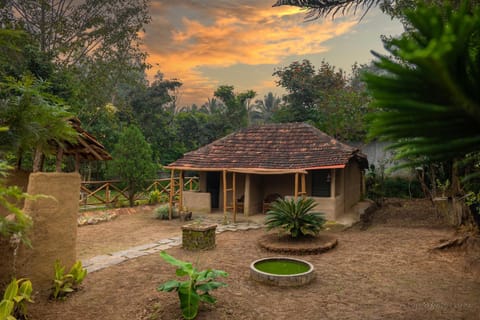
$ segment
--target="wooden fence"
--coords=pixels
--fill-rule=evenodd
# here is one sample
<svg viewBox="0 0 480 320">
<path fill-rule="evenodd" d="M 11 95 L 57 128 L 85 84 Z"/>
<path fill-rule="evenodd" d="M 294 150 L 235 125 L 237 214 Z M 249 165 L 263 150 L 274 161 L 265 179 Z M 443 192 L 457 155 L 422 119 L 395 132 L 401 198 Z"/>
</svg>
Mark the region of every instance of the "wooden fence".
<svg viewBox="0 0 480 320">
<path fill-rule="evenodd" d="M 127 192 L 127 188 L 120 188 L 121 182 L 120 180 L 110 180 L 106 181 L 84 181 L 81 183 L 80 198 L 80 206 L 94 206 L 119 205 L 123 202 L 127 201 L 128 197 Z M 151 191 L 157 190 L 159 193 L 160 202 L 168 202 L 169 200 L 171 187 L 171 179 L 169 178 L 152 180 L 150 185 L 144 190 L 135 195 L 135 201 L 142 201 L 149 200 Z M 185 177 L 184 180 L 183 190 L 198 190 L 198 177 Z M 175 182 L 174 184 L 175 190 L 174 195 L 178 196 L 180 192 L 178 178 L 175 178 Z"/>
</svg>

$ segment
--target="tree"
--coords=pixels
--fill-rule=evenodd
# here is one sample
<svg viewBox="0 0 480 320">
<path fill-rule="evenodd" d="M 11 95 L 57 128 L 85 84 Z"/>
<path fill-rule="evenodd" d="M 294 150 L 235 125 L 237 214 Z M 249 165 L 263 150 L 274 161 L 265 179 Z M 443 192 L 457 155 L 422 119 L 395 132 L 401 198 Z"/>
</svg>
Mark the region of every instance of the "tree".
<svg viewBox="0 0 480 320">
<path fill-rule="evenodd" d="M 231 132 L 244 127 L 248 126 L 248 115 L 247 104 L 248 100 L 253 99 L 256 94 L 253 90 L 248 90 L 244 92 L 238 93 L 234 93 L 234 86 L 223 85 L 218 87 L 214 93 L 214 97 L 218 98 L 222 101 L 225 106 L 222 115 L 224 119 L 225 129 L 226 133 Z"/>
<path fill-rule="evenodd" d="M 10 128 L 5 132 L 0 132 L 0 146 L 5 150 L 10 151 L 17 155 L 17 167 L 20 167 L 23 154 L 35 149 L 33 171 L 41 171 L 43 155 L 56 151 L 52 146 L 53 141 L 55 145 L 62 146 L 66 141 L 74 142 L 78 134 L 71 126 L 67 120 L 72 116 L 66 109 L 62 101 L 54 95 L 47 93 L 48 84 L 27 76 L 18 81 L 12 78 L 7 78 L 5 82 L 0 84 L 4 96 L 0 103 L 0 125 Z"/>
<path fill-rule="evenodd" d="M 107 105 L 112 104 L 119 110 L 123 110 L 128 103 L 125 87 L 133 87 L 144 82 L 144 71 L 147 66 L 145 61 L 146 55 L 141 45 L 140 33 L 150 20 L 148 13 L 148 0 L 90 0 L 86 1 L 68 0 L 0 0 L 0 29 L 8 29 L 23 30 L 38 50 L 41 60 L 29 69 L 35 77 L 51 82 L 52 93 L 62 98 L 72 107 L 72 111 L 79 117 L 86 129 L 95 134 L 103 130 L 102 124 L 97 121 Z M 48 76 L 37 74 L 36 70 L 43 70 L 53 64 L 55 72 L 49 72 Z"/>
<path fill-rule="evenodd" d="M 390 0 L 279 0 L 272 6 L 282 6 L 284 5 L 295 6 L 308 9 L 306 19 L 314 19 L 331 15 L 333 17 L 338 13 L 344 14 L 352 10 L 356 12 L 359 7 L 365 10 L 364 11 L 363 16 L 372 7 L 382 3 L 387 3 L 392 1 Z M 394 0 L 394 2 L 399 2 L 398 0 Z"/>
<path fill-rule="evenodd" d="M 116 145 L 112 153 L 112 160 L 108 168 L 109 175 L 120 179 L 126 184 L 128 197 L 130 206 L 134 206 L 134 201 L 136 193 L 143 190 L 146 186 L 147 179 L 154 178 L 156 171 L 156 166 L 153 161 L 152 156 L 152 151 L 150 146 L 146 141 L 139 128 L 131 124 L 123 130 Z"/>
<path fill-rule="evenodd" d="M 458 9 L 463 0 L 279 0 L 272 6 L 282 6 L 284 5 L 295 6 L 307 9 L 306 19 L 314 19 L 326 17 L 330 15 L 334 18 L 337 13 L 345 14 L 352 11 L 356 13 L 359 8 L 363 10 L 362 19 L 372 7 L 379 6 L 382 11 L 393 17 L 401 19 L 404 25 L 408 25 L 403 12 L 408 9 L 413 10 L 418 5 L 423 3 L 432 4 L 438 6 L 450 5 Z M 479 4 L 480 0 L 471 0 L 469 3 L 471 9 Z"/>
<path fill-rule="evenodd" d="M 145 24 L 149 22 L 148 0 L 96 0 L 86 1 L 64 0 L 3 0 L 0 5 L 1 27 L 22 28 L 38 41 L 41 52 L 47 53 L 55 60 L 60 61 L 66 65 L 73 65 L 89 59 L 102 60 L 108 56 L 127 55 L 133 60 L 143 60 L 144 54 L 138 45 L 140 38 L 139 33 Z"/>
<path fill-rule="evenodd" d="M 181 87 L 182 83 L 176 79 L 164 79 L 163 74 L 158 73 L 150 86 L 132 93 L 129 114 L 122 115 L 126 121 L 134 123 L 140 127 L 148 143 L 152 146 L 154 158 L 163 164 L 167 164 L 174 161 L 183 154 L 182 149 L 176 143 L 175 129 L 174 125 L 175 111 L 175 92 Z"/>
<path fill-rule="evenodd" d="M 280 79 L 276 83 L 285 88 L 288 93 L 284 97 L 284 105 L 273 114 L 273 120 L 277 122 L 310 122 L 323 131 L 339 139 L 346 140 L 363 140 L 365 135 L 365 129 L 363 125 L 363 118 L 369 112 L 367 107 L 369 99 L 364 86 L 359 79 L 359 75 L 365 66 L 353 65 L 350 77 L 344 71 L 335 67 L 324 61 L 317 71 L 308 59 L 301 62 L 293 62 L 288 66 L 275 71 L 274 75 Z"/>
<path fill-rule="evenodd" d="M 380 108 L 381 112 L 373 114 L 368 135 L 388 141 L 397 141 L 390 147 L 397 151 L 397 157 L 409 160 L 411 164 L 422 163 L 426 157 L 431 161 L 442 161 L 465 157 L 467 154 L 479 151 L 480 139 L 480 94 L 478 90 L 480 86 L 480 71 L 478 67 L 480 42 L 480 7 L 470 13 L 466 5 L 458 11 L 454 11 L 450 8 L 420 5 L 416 10 L 406 12 L 406 17 L 413 27 L 412 33 L 403 35 L 399 38 L 388 41 L 385 45 L 392 57 L 375 54 L 379 60 L 374 64 L 387 73 L 381 74 L 367 74 L 365 78 L 369 90 L 374 98 L 373 105 Z"/>
</svg>

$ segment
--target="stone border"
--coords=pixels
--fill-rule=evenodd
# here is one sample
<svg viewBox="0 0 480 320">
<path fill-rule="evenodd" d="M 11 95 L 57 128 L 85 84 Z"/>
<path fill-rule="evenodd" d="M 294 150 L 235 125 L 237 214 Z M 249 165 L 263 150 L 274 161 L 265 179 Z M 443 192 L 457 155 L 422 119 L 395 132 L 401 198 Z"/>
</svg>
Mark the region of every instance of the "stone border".
<svg viewBox="0 0 480 320">
<path fill-rule="evenodd" d="M 260 247 L 268 251 L 278 253 L 298 255 L 318 254 L 323 253 L 332 249 L 338 244 L 338 239 L 330 235 L 321 234 L 310 241 L 295 242 L 296 240 L 286 241 L 287 237 L 281 238 L 275 234 L 269 234 L 262 236 L 257 240 Z"/>
</svg>

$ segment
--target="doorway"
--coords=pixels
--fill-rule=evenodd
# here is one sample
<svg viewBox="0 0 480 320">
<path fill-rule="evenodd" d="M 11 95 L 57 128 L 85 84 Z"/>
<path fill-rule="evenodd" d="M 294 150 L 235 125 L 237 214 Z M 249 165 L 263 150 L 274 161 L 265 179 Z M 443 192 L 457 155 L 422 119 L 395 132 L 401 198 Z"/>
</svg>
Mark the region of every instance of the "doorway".
<svg viewBox="0 0 480 320">
<path fill-rule="evenodd" d="M 220 179 L 221 175 L 220 172 L 207 172 L 207 190 L 210 194 L 211 200 L 211 205 L 212 209 L 218 209 L 219 207 L 219 203 L 220 183 Z"/>
</svg>

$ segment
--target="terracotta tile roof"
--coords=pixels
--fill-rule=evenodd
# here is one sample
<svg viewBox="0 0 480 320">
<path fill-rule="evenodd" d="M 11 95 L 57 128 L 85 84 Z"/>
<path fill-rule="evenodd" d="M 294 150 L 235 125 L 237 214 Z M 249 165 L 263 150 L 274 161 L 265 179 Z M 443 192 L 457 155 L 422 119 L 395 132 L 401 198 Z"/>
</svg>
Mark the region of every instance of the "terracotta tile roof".
<svg viewBox="0 0 480 320">
<path fill-rule="evenodd" d="M 356 158 L 363 167 L 367 166 L 366 156 L 360 153 L 358 149 L 347 145 L 331 137 L 312 126 L 304 123 L 290 123 L 286 124 L 270 124 L 245 128 L 213 142 L 194 151 L 187 153 L 180 159 L 170 164 L 168 168 L 197 169 L 239 169 L 280 170 L 304 170 L 325 167 L 343 167 L 352 158 Z"/>
</svg>

